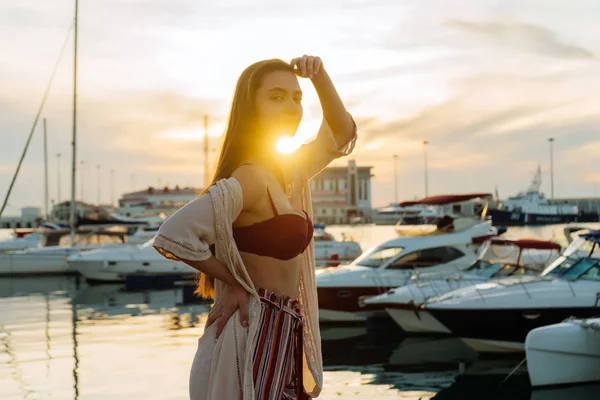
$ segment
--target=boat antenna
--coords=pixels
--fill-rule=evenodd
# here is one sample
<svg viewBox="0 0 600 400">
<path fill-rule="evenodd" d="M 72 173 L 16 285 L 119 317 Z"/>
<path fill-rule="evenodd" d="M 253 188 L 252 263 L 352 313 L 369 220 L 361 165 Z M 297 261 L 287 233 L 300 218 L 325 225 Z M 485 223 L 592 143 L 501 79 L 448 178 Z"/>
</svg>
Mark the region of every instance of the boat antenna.
<svg viewBox="0 0 600 400">
<path fill-rule="evenodd" d="M 0 217 L 1 217 L 8 203 L 9 198 L 27 151 L 34 132 L 40 118 L 56 74 L 70 36 L 70 33 L 74 26 L 72 23 L 68 29 L 67 34 L 52 73 L 36 115 L 23 151 L 10 185 L 2 206 L 0 209 Z"/>
<path fill-rule="evenodd" d="M 76 218 L 75 220 L 76 204 L 75 196 L 76 190 L 76 168 L 77 162 L 76 154 L 77 112 L 77 89 L 78 57 L 78 0 L 75 0 L 74 32 L 73 74 L 73 110 L 72 133 L 72 177 L 71 188 L 70 221 L 70 238 L 71 246 L 74 246 L 75 238 L 75 228 Z"/>
</svg>

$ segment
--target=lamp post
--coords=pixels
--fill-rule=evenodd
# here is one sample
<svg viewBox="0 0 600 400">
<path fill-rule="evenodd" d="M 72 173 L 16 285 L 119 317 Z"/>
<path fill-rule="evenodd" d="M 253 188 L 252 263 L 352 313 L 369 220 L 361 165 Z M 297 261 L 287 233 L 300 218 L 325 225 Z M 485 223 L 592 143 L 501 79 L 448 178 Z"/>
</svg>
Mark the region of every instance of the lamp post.
<svg viewBox="0 0 600 400">
<path fill-rule="evenodd" d="M 84 202 L 84 176 L 83 172 L 84 170 L 84 166 L 86 163 L 86 161 L 82 160 L 80 162 L 80 168 L 81 174 L 80 172 L 81 190 L 80 197 L 82 202 Z"/>
<path fill-rule="evenodd" d="M 60 204 L 61 202 L 61 190 L 60 171 L 60 163 L 61 153 L 57 153 L 56 155 L 57 161 L 57 204 Z"/>
</svg>

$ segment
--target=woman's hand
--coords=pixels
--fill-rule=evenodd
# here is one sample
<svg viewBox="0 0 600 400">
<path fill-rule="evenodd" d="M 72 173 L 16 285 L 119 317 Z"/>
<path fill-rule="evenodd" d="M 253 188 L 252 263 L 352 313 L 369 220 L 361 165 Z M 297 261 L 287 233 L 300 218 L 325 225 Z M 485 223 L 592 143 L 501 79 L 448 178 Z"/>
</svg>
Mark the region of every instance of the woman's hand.
<svg viewBox="0 0 600 400">
<path fill-rule="evenodd" d="M 219 294 L 218 299 L 215 303 L 210 312 L 206 322 L 205 329 L 209 327 L 215 322 L 217 322 L 216 338 L 218 339 L 225 325 L 230 317 L 239 309 L 240 311 L 240 319 L 242 326 L 247 327 L 248 325 L 248 292 L 239 284 L 233 285 L 226 285 L 224 290 Z"/>
<path fill-rule="evenodd" d="M 302 57 L 294 58 L 290 63 L 295 73 L 299 76 L 304 78 L 308 78 L 312 79 L 317 76 L 320 72 L 324 70 L 322 61 L 319 57 L 304 55 Z"/>
</svg>

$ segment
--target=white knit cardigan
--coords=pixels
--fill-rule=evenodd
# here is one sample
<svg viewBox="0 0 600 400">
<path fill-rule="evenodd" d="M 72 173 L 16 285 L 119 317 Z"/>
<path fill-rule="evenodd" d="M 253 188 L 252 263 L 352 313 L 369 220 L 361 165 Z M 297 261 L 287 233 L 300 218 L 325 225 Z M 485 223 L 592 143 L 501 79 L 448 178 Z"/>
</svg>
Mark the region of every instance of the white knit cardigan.
<svg viewBox="0 0 600 400">
<path fill-rule="evenodd" d="M 252 352 L 255 346 L 260 306 L 258 296 L 233 239 L 232 225 L 242 210 L 243 202 L 241 184 L 234 178 L 225 178 L 209 188 L 209 193 L 192 201 L 170 216 L 161 226 L 155 237 L 153 245 L 159 253 L 170 259 L 201 261 L 211 257 L 210 244 L 216 244 L 216 258 L 225 264 L 238 282 L 251 294 L 249 302 L 249 328 L 243 328 L 237 311 L 229 320 L 219 338 L 215 343 L 216 323 L 207 329 L 199 340 L 198 350 L 193 364 L 190 385 L 190 396 L 192 400 L 235 399 L 254 400 L 252 372 Z M 335 159 L 350 154 L 354 148 L 357 137 L 355 124 L 352 138 L 343 146 L 338 146 L 328 123 L 324 119 L 316 139 L 302 146 L 289 157 L 281 160 L 286 194 L 293 208 L 305 210 L 312 221 L 313 213 L 309 180 Z M 313 398 L 318 396 L 322 387 L 323 377 L 317 294 L 315 279 L 314 250 L 314 240 L 301 256 L 301 278 L 299 292 L 304 315 L 303 346 L 303 377 L 304 389 Z M 217 280 L 215 284 L 215 299 L 220 295 L 223 283 Z"/>
</svg>

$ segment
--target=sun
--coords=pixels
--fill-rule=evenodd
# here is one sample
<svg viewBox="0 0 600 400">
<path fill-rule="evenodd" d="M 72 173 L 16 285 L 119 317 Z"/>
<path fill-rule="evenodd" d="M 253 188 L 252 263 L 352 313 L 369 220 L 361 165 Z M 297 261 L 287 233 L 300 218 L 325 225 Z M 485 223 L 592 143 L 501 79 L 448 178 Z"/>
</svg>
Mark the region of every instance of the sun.
<svg viewBox="0 0 600 400">
<path fill-rule="evenodd" d="M 282 136 L 278 141 L 276 145 L 276 150 L 281 153 L 288 154 L 292 153 L 300 147 L 301 143 L 296 139 L 290 136 Z"/>
</svg>

